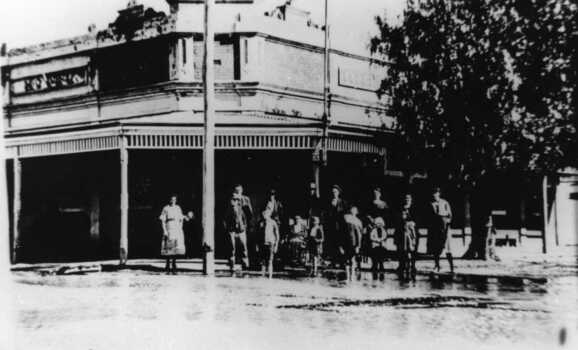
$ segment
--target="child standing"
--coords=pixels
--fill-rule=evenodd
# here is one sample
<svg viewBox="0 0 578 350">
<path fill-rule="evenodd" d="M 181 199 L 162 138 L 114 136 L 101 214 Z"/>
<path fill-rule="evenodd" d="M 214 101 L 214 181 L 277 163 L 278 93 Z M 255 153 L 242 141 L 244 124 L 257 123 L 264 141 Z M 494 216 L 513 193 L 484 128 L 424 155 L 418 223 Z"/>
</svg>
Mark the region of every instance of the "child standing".
<svg viewBox="0 0 578 350">
<path fill-rule="evenodd" d="M 277 223 L 271 216 L 271 209 L 267 209 L 262 213 L 263 219 L 263 233 L 264 235 L 262 251 L 262 270 L 264 274 L 267 269 L 269 278 L 272 278 L 273 274 L 273 266 L 274 256 L 277 251 L 278 246 L 280 238 L 279 233 L 279 228 Z"/>
<path fill-rule="evenodd" d="M 385 248 L 387 239 L 387 233 L 384 220 L 380 217 L 376 217 L 374 221 L 375 227 L 371 230 L 370 235 L 372 254 L 372 268 L 374 272 L 383 271 L 384 269 L 383 263 L 387 253 Z"/>
<path fill-rule="evenodd" d="M 307 222 L 297 215 L 290 221 L 290 231 L 288 236 L 289 250 L 289 261 L 294 265 L 303 265 L 305 262 L 306 254 L 306 250 L 307 226 Z"/>
<path fill-rule="evenodd" d="M 308 241 L 308 247 L 309 255 L 312 261 L 313 269 L 312 271 L 313 275 L 317 275 L 317 269 L 322 255 L 324 238 L 324 233 L 323 228 L 320 222 L 320 218 L 316 216 L 311 218 L 311 224 L 312 226 L 309 232 Z"/>
<path fill-rule="evenodd" d="M 401 276 L 402 278 L 415 280 L 416 270 L 415 264 L 416 254 L 416 247 L 417 235 L 416 224 L 413 220 L 412 221 L 408 211 L 404 211 L 402 214 L 402 218 L 404 221 L 402 248 L 403 253 L 402 260 L 402 265 Z"/>
</svg>

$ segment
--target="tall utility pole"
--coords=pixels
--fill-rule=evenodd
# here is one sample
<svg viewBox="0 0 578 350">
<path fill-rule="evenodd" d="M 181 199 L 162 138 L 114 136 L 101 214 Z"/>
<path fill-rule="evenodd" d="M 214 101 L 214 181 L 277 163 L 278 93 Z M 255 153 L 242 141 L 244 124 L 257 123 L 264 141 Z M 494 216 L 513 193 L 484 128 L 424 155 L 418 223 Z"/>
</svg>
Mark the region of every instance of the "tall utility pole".
<svg viewBox="0 0 578 350">
<path fill-rule="evenodd" d="M 324 55 L 323 78 L 323 109 L 322 128 L 321 151 L 319 155 L 319 162 L 321 166 L 327 165 L 328 141 L 328 133 L 330 121 L 330 63 L 330 31 L 328 7 L 328 0 L 325 0 L 324 13 Z M 315 180 L 319 197 L 320 185 L 320 170 L 318 165 L 315 171 Z"/>
<path fill-rule="evenodd" d="M 324 115 L 325 131 L 324 135 L 327 136 L 327 127 L 329 123 L 330 117 L 330 100 L 329 102 L 330 94 L 330 31 L 328 5 L 329 0 L 325 0 L 324 17 L 324 29 L 325 27 L 324 36 L 324 74 L 323 89 Z"/>
<path fill-rule="evenodd" d="M 214 238 L 215 224 L 214 220 L 215 202 L 215 110 L 214 101 L 215 103 L 214 71 L 214 39 L 213 16 L 212 12 L 215 5 L 215 0 L 205 0 L 204 11 L 204 45 L 203 68 L 204 106 L 204 132 L 203 165 L 202 221 L 204 258 L 203 263 L 203 273 L 206 275 L 213 275 L 215 270 L 214 261 Z"/>
</svg>

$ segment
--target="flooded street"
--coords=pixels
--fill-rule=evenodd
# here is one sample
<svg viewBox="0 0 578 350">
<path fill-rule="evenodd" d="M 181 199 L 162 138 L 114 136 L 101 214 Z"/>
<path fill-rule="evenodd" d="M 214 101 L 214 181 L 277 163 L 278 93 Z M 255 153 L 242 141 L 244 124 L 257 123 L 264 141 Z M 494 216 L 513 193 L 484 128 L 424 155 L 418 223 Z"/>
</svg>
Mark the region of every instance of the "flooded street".
<svg viewBox="0 0 578 350">
<path fill-rule="evenodd" d="M 292 348 L 306 349 L 318 347 L 340 349 L 397 347 L 402 348 L 453 348 L 459 346 L 525 348 L 545 348 L 560 347 L 561 337 L 567 348 L 574 340 L 578 322 L 577 277 L 562 277 L 545 284 L 508 285 L 495 283 L 471 285 L 434 281 L 423 275 L 415 283 L 401 283 L 392 274 L 376 280 L 369 273 L 358 275 L 352 282 L 336 278 L 278 278 L 271 280 L 259 277 L 243 275 L 208 278 L 193 274 L 172 276 L 132 271 L 81 276 L 52 276 L 44 277 L 29 273 L 13 274 L 17 323 L 17 349 L 249 349 Z"/>
</svg>

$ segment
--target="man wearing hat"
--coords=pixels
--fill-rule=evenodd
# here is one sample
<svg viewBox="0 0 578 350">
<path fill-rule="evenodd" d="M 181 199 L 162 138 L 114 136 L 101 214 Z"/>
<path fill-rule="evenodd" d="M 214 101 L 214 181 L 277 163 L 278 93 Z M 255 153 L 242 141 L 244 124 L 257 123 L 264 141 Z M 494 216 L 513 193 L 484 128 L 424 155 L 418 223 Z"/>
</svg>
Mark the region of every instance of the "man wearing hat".
<svg viewBox="0 0 578 350">
<path fill-rule="evenodd" d="M 313 217 L 322 217 L 322 205 L 320 201 L 317 189 L 317 186 L 315 182 L 311 182 L 309 185 L 309 189 L 307 209 L 307 216 L 310 222 L 311 226 Z"/>
<path fill-rule="evenodd" d="M 326 218 L 325 220 L 326 224 L 325 251 L 328 256 L 335 259 L 338 255 L 338 249 L 339 241 L 343 228 L 343 223 L 345 211 L 347 210 L 347 204 L 342 197 L 342 188 L 336 184 L 332 186 L 331 194 L 331 198 L 328 202 L 326 210 Z"/>
<path fill-rule="evenodd" d="M 445 199 L 441 198 L 441 191 L 439 187 L 434 187 L 432 194 L 432 199 L 429 206 L 428 235 L 427 245 L 428 253 L 433 255 L 435 263 L 434 269 L 439 272 L 440 268 L 440 257 L 443 251 L 445 250 L 452 274 L 454 269 L 450 242 L 451 238 L 449 237 L 449 228 L 452 218 L 452 213 L 450 204 Z"/>
<path fill-rule="evenodd" d="M 249 197 L 243 194 L 243 186 L 239 184 L 235 186 L 225 217 L 224 224 L 226 231 L 229 235 L 231 248 L 230 257 L 229 261 L 231 270 L 234 269 L 237 253 L 241 256 L 243 268 L 249 268 L 249 261 L 247 245 L 247 233 L 253 217 L 253 212 L 251 202 Z"/>
</svg>

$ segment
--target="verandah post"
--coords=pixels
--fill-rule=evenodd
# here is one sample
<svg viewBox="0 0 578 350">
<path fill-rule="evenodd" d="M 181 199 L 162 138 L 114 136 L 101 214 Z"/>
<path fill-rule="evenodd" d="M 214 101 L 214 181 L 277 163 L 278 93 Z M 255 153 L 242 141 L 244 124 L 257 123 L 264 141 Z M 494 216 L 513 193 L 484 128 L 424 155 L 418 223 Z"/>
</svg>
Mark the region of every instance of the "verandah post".
<svg viewBox="0 0 578 350">
<path fill-rule="evenodd" d="M 548 177 L 544 175 L 542 183 L 542 201 L 543 217 L 542 246 L 542 253 L 547 253 L 547 244 L 546 239 L 547 241 L 548 221 Z"/>
<path fill-rule="evenodd" d="M 19 258 L 20 238 L 20 222 L 22 186 L 22 163 L 21 158 L 15 157 L 13 163 L 13 180 L 14 184 L 13 203 L 13 234 L 12 257 L 11 259 L 13 264 L 17 263 Z"/>
<path fill-rule="evenodd" d="M 129 160 L 127 140 L 126 136 L 120 136 L 120 175 L 121 179 L 120 200 L 120 266 L 126 265 L 128 254 L 128 212 L 129 208 L 128 185 L 128 164 Z"/>
</svg>

